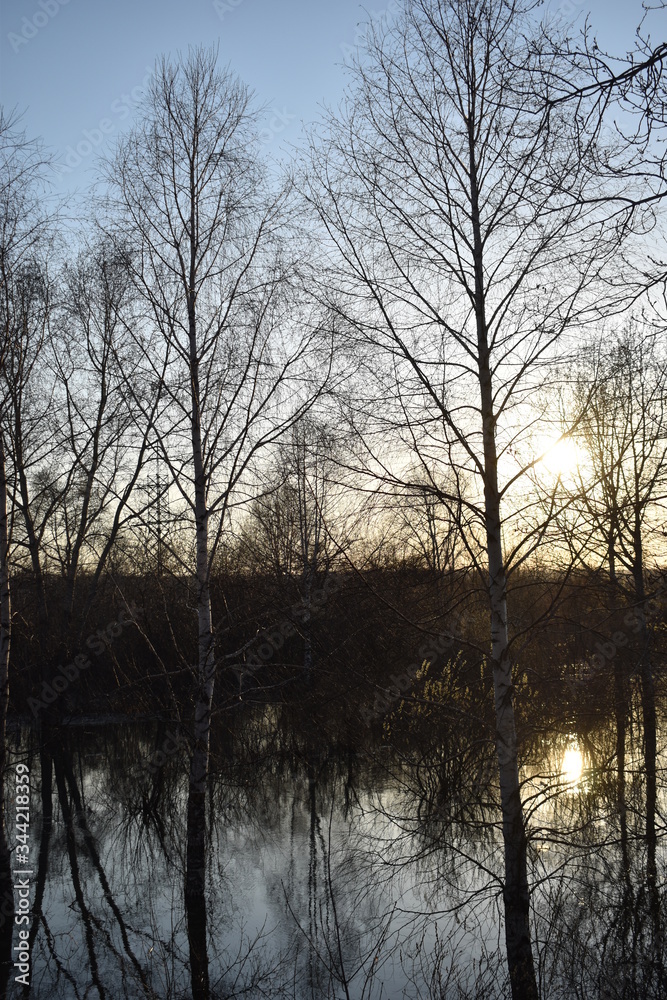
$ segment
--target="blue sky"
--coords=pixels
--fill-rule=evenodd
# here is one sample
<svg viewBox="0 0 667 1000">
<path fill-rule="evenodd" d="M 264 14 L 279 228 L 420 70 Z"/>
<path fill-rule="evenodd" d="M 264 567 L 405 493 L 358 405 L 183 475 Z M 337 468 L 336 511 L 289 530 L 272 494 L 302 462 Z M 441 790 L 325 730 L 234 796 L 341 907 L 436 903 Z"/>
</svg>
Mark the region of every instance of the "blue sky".
<svg viewBox="0 0 667 1000">
<path fill-rule="evenodd" d="M 362 4 L 355 0 L 188 0 L 0 0 L 0 99 L 4 106 L 25 111 L 24 126 L 31 137 L 40 134 L 62 164 L 55 188 L 58 192 L 85 188 L 93 178 L 95 154 L 112 141 L 131 120 L 146 75 L 160 54 L 187 50 L 188 44 L 219 44 L 221 63 L 228 63 L 255 92 L 259 101 L 273 109 L 264 138 L 267 151 L 279 154 L 282 145 L 298 141 L 302 123 L 316 119 L 320 103 L 337 104 L 346 82 L 342 63 L 363 22 L 387 9 L 391 0 Z M 571 22 L 589 10 L 601 47 L 621 52 L 632 46 L 635 27 L 641 16 L 641 0 L 547 0 L 545 7 Z"/>
</svg>

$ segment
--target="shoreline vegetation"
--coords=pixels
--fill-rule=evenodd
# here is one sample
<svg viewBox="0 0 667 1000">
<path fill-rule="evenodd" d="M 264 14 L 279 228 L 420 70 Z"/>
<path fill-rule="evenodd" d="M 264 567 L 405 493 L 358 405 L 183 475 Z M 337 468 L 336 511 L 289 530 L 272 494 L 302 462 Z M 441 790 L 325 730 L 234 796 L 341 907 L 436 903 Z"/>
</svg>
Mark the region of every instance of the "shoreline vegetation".
<svg viewBox="0 0 667 1000">
<path fill-rule="evenodd" d="M 488 655 L 485 649 L 484 595 L 469 574 L 452 574 L 449 582 L 414 564 L 354 573 L 333 570 L 315 583 L 307 611 L 299 578 L 283 579 L 247 574 L 211 577 L 211 594 L 228 646 L 239 652 L 218 666 L 219 710 L 243 703 L 311 698 L 331 705 L 351 729 L 377 726 L 401 702 L 417 696 L 425 676 L 448 682 L 447 697 L 454 698 L 465 690 L 479 689 L 479 708 L 489 697 Z M 75 629 L 85 640 L 66 666 L 51 661 L 47 678 L 42 657 L 50 653 L 36 642 L 29 578 L 15 580 L 14 655 L 17 673 L 10 697 L 9 718 L 20 716 L 33 722 L 45 712 L 52 720 L 94 713 L 178 717 L 191 695 L 194 648 L 187 646 L 188 579 L 117 574 L 108 593 L 102 593 Z M 610 605 L 608 586 L 595 574 L 571 574 L 565 584 L 553 570 L 547 578 L 524 571 L 508 592 L 517 619 L 510 623 L 510 641 L 521 646 L 517 669 L 516 692 L 518 710 L 548 711 L 548 703 L 593 706 L 607 690 L 618 658 L 627 677 L 638 676 L 644 625 L 650 630 L 656 683 L 662 683 L 667 642 L 667 627 L 664 577 L 656 575 L 643 611 L 621 601 Z M 48 580 L 50 600 L 58 602 L 62 581 Z M 306 637 L 312 648 L 311 668 L 303 667 Z M 560 591 L 559 603 L 554 607 L 553 594 Z"/>
</svg>

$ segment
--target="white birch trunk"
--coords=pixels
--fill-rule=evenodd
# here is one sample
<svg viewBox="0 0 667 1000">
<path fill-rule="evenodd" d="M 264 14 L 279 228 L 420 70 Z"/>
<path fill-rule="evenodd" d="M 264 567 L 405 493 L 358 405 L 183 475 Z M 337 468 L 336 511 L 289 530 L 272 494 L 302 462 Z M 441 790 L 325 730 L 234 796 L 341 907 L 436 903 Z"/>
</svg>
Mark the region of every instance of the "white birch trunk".
<svg viewBox="0 0 667 1000">
<path fill-rule="evenodd" d="M 195 275 L 193 242 L 191 255 L 190 288 L 188 295 L 191 405 L 191 427 L 195 501 L 197 610 L 198 618 L 198 655 L 193 744 L 188 793 L 185 895 L 193 995 L 196 1000 L 204 1000 L 209 994 L 205 884 L 206 783 L 208 774 L 211 718 L 215 673 L 215 655 L 210 596 L 209 569 L 209 527 L 206 471 L 202 440 L 198 350 L 194 295 Z M 194 204 L 190 220 L 195 218 Z"/>
<path fill-rule="evenodd" d="M 526 836 L 520 791 L 516 729 L 514 712 L 512 674 L 507 623 L 507 582 L 502 543 L 494 401 L 485 307 L 485 279 L 483 263 L 483 244 L 480 221 L 475 150 L 474 118 L 469 123 L 470 172 L 475 276 L 475 302 L 483 445 L 485 523 L 489 576 L 488 580 L 491 636 L 491 658 L 493 674 L 497 757 L 498 762 L 505 864 L 504 903 L 506 948 L 513 1000 L 538 1000 L 530 932 L 530 900 L 527 876 Z"/>
</svg>

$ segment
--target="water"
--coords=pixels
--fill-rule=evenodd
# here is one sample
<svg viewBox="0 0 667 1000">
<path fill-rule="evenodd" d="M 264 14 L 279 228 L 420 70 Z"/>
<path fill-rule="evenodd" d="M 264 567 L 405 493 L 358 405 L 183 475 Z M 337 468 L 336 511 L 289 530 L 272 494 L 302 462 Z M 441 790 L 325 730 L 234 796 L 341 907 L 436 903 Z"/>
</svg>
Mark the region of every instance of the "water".
<svg viewBox="0 0 667 1000">
<path fill-rule="evenodd" d="M 279 708 L 259 707 L 220 726 L 213 743 L 213 764 L 208 793 L 206 943 L 212 997 L 354 998 L 503 997 L 508 995 L 503 947 L 501 883 L 503 864 L 492 742 L 447 723 L 440 741 L 424 747 L 410 738 L 368 739 L 351 749 L 332 735 L 308 732 Z M 31 774 L 31 996 L 46 1000 L 72 997 L 183 998 L 193 996 L 184 885 L 187 761 L 176 726 L 126 722 L 91 724 L 68 728 L 53 742 L 52 794 L 48 793 L 50 766 L 33 731 L 17 732 L 10 762 L 27 761 Z M 624 792 L 620 803 L 613 720 L 598 719 L 592 727 L 577 732 L 570 719 L 533 735 L 522 750 L 522 773 L 530 835 L 529 854 L 536 963 L 543 997 L 659 997 L 662 991 L 665 781 L 665 745 L 658 740 L 657 842 L 647 843 L 641 729 L 635 704 L 628 738 Z M 11 975 L 9 996 L 27 996 Z"/>
</svg>

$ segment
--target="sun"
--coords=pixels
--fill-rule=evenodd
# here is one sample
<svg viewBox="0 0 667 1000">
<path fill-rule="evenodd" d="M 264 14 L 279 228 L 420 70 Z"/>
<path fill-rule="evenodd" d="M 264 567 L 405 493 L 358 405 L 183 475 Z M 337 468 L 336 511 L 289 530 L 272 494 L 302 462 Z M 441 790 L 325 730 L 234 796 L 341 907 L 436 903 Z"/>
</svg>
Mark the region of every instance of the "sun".
<svg viewBox="0 0 667 1000">
<path fill-rule="evenodd" d="M 575 788 L 579 785 L 583 772 L 583 756 L 580 749 L 576 744 L 572 744 L 565 750 L 561 766 L 561 776 L 567 785 Z"/>
<path fill-rule="evenodd" d="M 580 449 L 572 438 L 565 436 L 542 440 L 536 449 L 537 455 L 543 455 L 539 464 L 552 476 L 565 480 L 573 480 L 577 475 L 583 461 L 583 456 Z"/>
</svg>

